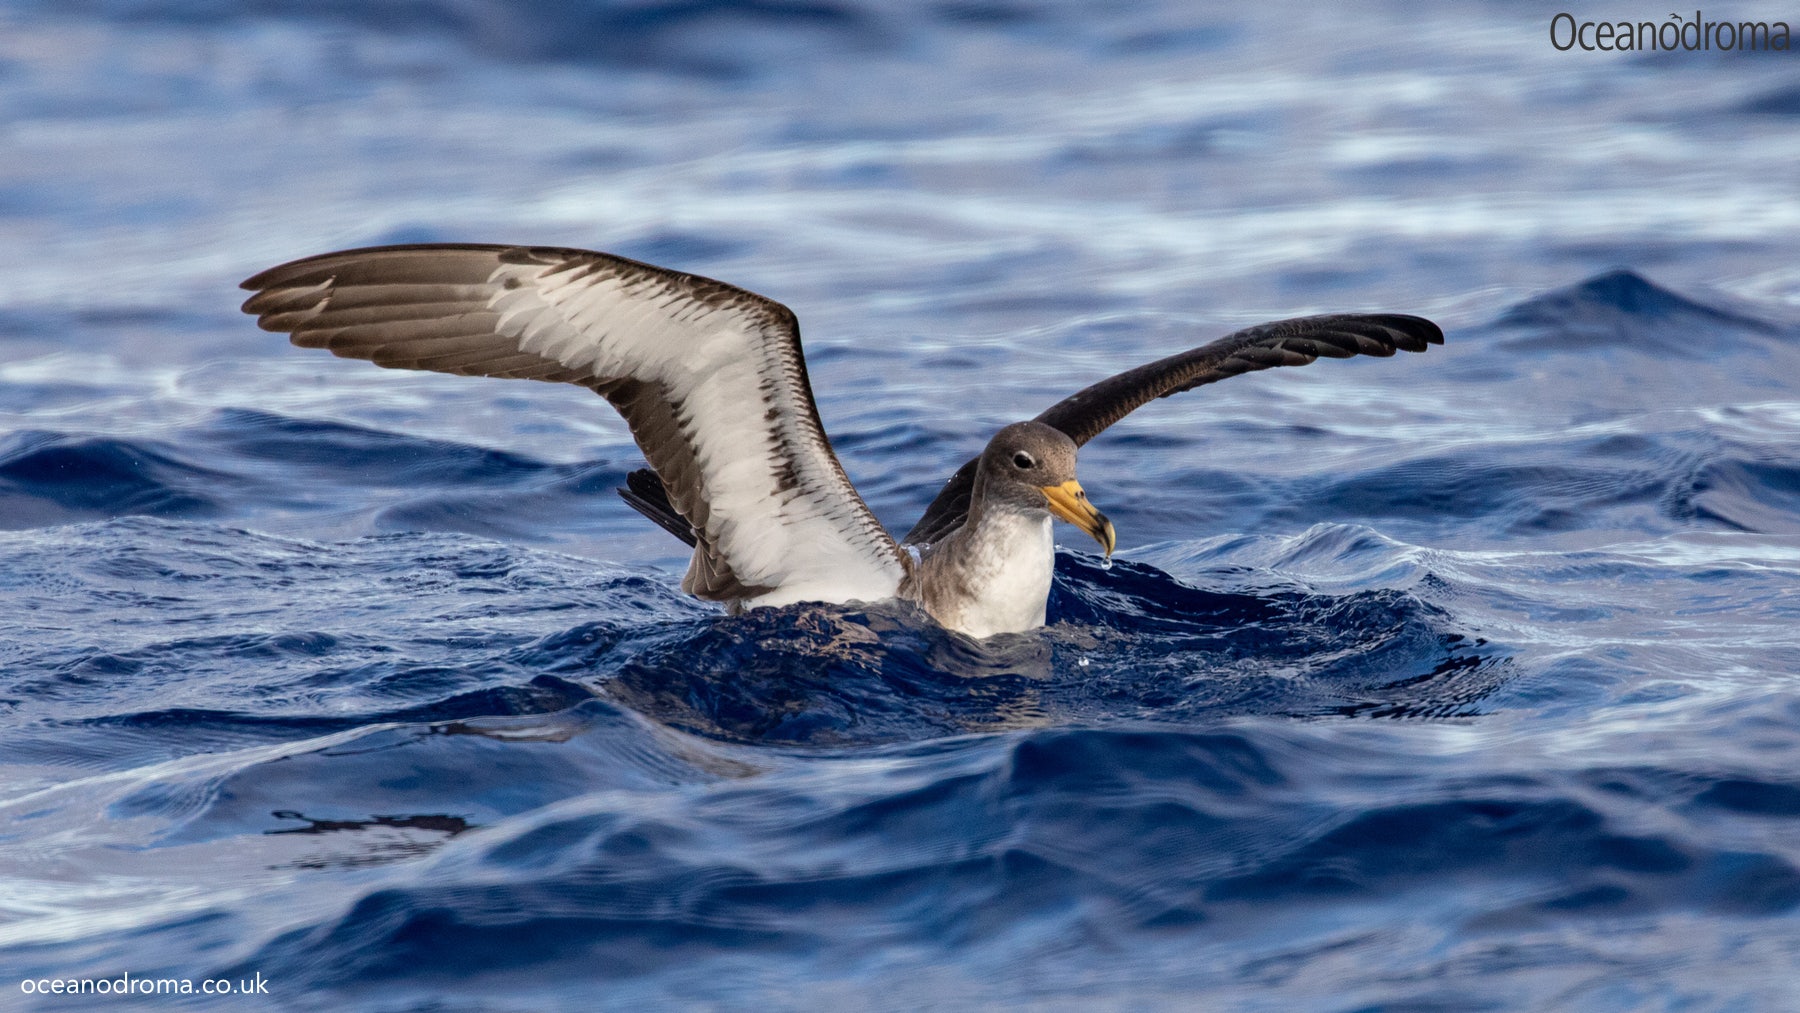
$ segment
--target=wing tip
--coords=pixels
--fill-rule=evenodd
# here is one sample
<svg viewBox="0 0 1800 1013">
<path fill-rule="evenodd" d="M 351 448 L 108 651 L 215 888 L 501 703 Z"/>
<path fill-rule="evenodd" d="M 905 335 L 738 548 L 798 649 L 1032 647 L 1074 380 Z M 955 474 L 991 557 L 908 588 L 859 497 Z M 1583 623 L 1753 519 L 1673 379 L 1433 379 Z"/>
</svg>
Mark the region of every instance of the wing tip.
<svg viewBox="0 0 1800 1013">
<path fill-rule="evenodd" d="M 1418 315 L 1385 313 L 1360 315 L 1350 323 L 1353 329 L 1358 322 L 1363 326 L 1359 337 L 1374 338 L 1391 347 L 1378 351 L 1366 347 L 1358 348 L 1355 354 L 1382 356 L 1391 356 L 1397 351 L 1424 352 L 1432 345 L 1444 345 L 1445 335 L 1441 327 L 1432 320 Z M 1367 333 L 1372 330 L 1378 334 Z"/>
<path fill-rule="evenodd" d="M 1408 351 L 1425 351 L 1424 345 L 1443 345 L 1445 341 L 1445 334 L 1441 327 L 1434 321 L 1424 317 L 1410 314 L 1395 314 L 1394 319 L 1402 321 L 1408 326 L 1396 329 L 1409 338 L 1415 338 L 1422 343 L 1421 347 L 1408 347 L 1404 344 L 1398 345 Z"/>
</svg>

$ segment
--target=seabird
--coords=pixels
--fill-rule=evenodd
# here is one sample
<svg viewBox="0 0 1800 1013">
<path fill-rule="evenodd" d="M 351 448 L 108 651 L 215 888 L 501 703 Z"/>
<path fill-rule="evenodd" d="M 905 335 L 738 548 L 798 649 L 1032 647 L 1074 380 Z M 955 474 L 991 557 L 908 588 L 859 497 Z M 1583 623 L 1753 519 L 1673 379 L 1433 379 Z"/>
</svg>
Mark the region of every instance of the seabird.
<svg viewBox="0 0 1800 1013">
<path fill-rule="evenodd" d="M 1147 401 L 1244 372 L 1356 355 L 1389 356 L 1443 342 L 1442 330 L 1424 318 L 1397 314 L 1332 314 L 1261 324 L 1092 384 L 1030 420 L 1007 426 L 953 475 L 913 529 L 898 542 L 880 525 L 847 478 L 819 422 L 794 314 L 785 305 L 725 283 L 602 253 L 564 248 L 460 244 L 369 247 L 309 257 L 269 269 L 242 283 L 254 293 L 242 306 L 265 330 L 290 333 L 292 343 L 388 367 L 574 383 L 599 393 L 622 414 L 651 469 L 631 473 L 621 494 L 629 504 L 695 548 L 682 588 L 735 610 L 800 602 L 915 600 L 941 625 L 978 638 L 1042 626 L 1053 566 L 1052 516 L 1076 525 L 1112 554 L 1115 530 L 1075 480 L 1077 449 Z"/>
</svg>

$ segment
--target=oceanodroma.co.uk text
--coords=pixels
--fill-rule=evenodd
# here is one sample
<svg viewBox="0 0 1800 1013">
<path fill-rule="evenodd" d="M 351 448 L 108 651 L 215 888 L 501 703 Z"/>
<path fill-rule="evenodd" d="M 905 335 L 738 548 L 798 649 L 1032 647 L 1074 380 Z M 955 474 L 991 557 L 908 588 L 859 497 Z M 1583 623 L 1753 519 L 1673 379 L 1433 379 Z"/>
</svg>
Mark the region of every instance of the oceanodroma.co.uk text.
<svg viewBox="0 0 1800 1013">
<path fill-rule="evenodd" d="M 195 980 L 183 978 L 161 978 L 134 976 L 128 973 L 118 977 L 86 978 L 65 978 L 47 977 L 22 979 L 19 989 L 26 994 L 73 996 L 103 996 L 126 997 L 153 995 L 269 995 L 268 981 L 257 971 L 253 977 L 236 979 L 224 978 Z"/>
</svg>

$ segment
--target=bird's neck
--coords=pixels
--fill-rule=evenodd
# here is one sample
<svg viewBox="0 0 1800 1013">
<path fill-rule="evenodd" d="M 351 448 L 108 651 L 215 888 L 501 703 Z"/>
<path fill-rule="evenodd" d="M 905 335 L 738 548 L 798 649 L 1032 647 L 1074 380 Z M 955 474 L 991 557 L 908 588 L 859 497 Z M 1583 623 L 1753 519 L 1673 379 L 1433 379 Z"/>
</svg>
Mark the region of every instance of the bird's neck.
<svg viewBox="0 0 1800 1013">
<path fill-rule="evenodd" d="M 1020 511 L 1020 506 L 1007 502 L 992 492 L 986 470 L 983 468 L 977 471 L 971 487 L 968 511 L 963 527 L 964 531 L 973 531 L 981 525 L 985 517 L 1016 513 Z"/>
<path fill-rule="evenodd" d="M 1054 564 L 1052 519 L 1047 510 L 990 502 L 971 512 L 961 529 L 938 546 L 925 558 L 921 602 L 942 625 L 978 637 L 1030 630 L 1043 625 Z"/>
</svg>

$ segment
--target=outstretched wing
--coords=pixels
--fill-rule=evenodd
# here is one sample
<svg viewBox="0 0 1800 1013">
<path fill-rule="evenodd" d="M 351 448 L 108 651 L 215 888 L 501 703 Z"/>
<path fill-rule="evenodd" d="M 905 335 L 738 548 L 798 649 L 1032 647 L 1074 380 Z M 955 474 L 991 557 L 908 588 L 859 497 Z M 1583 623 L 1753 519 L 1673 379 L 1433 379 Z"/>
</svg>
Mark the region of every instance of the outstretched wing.
<svg viewBox="0 0 1800 1013">
<path fill-rule="evenodd" d="M 1345 358 L 1357 355 L 1392 356 L 1398 350 L 1417 352 L 1444 341 L 1441 328 L 1427 319 L 1401 314 L 1333 314 L 1276 321 L 1241 330 L 1208 344 L 1120 373 L 1069 396 L 1035 418 L 1060 430 L 1081 446 L 1146 402 L 1242 373 L 1281 366 L 1307 365 L 1320 357 Z M 971 459 L 957 470 L 902 542 L 928 545 L 960 526 L 966 517 L 977 459 Z"/>
<path fill-rule="evenodd" d="M 265 330 L 290 332 L 292 342 L 389 367 L 575 383 L 590 388 L 617 407 L 697 543 L 684 588 L 701 598 L 773 604 L 807 600 L 877 600 L 892 596 L 904 571 L 903 552 L 875 519 L 843 473 L 817 417 L 794 315 L 783 305 L 726 284 L 613 256 L 575 249 L 434 244 L 369 248 L 315 256 L 270 269 L 242 283 L 256 293 L 243 304 Z"/>
</svg>

